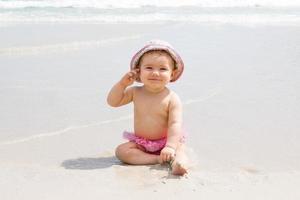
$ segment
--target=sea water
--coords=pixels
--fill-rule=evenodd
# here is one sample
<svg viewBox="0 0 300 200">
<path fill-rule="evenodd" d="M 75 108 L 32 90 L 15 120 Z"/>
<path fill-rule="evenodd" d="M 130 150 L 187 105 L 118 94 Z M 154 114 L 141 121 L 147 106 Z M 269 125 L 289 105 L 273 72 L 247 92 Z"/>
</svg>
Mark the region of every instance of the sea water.
<svg viewBox="0 0 300 200">
<path fill-rule="evenodd" d="M 196 22 L 209 23 L 213 22 L 222 23 L 236 23 L 241 24 L 248 23 L 283 23 L 294 24 L 300 22 L 300 0 L 225 0 L 221 1 L 217 0 L 174 0 L 172 1 L 166 0 L 98 0 L 7 0 L 0 0 L 0 25 L 4 26 L 19 23 L 41 23 L 45 22 L 58 23 L 78 23 L 83 22 L 96 23 L 124 23 L 167 22 Z"/>
</svg>

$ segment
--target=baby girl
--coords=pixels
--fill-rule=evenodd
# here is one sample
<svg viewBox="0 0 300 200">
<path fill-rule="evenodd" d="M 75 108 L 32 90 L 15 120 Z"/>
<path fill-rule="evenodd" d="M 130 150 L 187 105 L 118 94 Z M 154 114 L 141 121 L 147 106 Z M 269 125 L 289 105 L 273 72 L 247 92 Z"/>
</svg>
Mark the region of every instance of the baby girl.
<svg viewBox="0 0 300 200">
<path fill-rule="evenodd" d="M 110 106 L 117 107 L 133 102 L 134 108 L 134 133 L 124 132 L 123 137 L 129 141 L 120 145 L 116 149 L 116 157 L 125 163 L 135 165 L 141 165 L 170 163 L 173 175 L 184 175 L 187 171 L 187 158 L 185 152 L 184 134 L 182 124 L 182 104 L 178 95 L 167 87 L 168 83 L 176 81 L 181 75 L 184 69 L 184 65 L 181 58 L 171 45 L 166 42 L 157 40 L 149 42 L 140 50 L 134 55 L 131 61 L 131 70 L 124 75 L 112 88 L 108 94 L 107 101 Z M 136 81 L 143 84 L 140 86 L 130 86 Z"/>
</svg>

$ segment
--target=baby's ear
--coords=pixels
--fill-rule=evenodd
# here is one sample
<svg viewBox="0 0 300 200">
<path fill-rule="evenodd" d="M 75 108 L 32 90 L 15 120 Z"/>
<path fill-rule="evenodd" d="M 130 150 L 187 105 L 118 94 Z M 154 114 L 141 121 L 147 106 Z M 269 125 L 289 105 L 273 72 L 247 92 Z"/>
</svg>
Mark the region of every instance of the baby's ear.
<svg viewBox="0 0 300 200">
<path fill-rule="evenodd" d="M 140 82 L 141 81 L 140 78 L 140 69 L 138 66 L 136 69 L 135 67 L 136 74 L 137 72 L 135 79 L 136 81 Z"/>
<path fill-rule="evenodd" d="M 179 69 L 173 69 L 172 73 L 171 74 L 171 81 L 173 79 L 178 70 Z"/>
</svg>

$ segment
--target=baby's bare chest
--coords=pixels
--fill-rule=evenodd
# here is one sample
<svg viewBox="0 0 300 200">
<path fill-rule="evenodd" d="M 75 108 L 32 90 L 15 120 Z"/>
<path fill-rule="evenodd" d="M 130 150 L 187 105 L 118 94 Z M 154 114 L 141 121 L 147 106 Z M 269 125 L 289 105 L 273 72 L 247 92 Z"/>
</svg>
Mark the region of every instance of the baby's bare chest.
<svg viewBox="0 0 300 200">
<path fill-rule="evenodd" d="M 161 96 L 151 98 L 140 95 L 142 96 L 137 96 L 134 100 L 134 108 L 135 114 L 141 115 L 154 116 L 166 117 L 168 116 L 169 104 L 170 99 L 166 96 Z"/>
</svg>

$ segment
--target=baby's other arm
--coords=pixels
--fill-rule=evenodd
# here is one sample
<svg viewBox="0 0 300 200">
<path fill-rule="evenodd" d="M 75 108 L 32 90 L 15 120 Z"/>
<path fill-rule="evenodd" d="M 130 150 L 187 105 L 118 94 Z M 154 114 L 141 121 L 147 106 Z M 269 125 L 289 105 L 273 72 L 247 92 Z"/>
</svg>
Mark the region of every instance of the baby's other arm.
<svg viewBox="0 0 300 200">
<path fill-rule="evenodd" d="M 133 84 L 137 75 L 137 71 L 130 71 L 123 76 L 120 81 L 115 84 L 110 91 L 107 97 L 107 102 L 110 106 L 114 107 L 118 107 L 129 103 L 132 101 L 133 97 L 133 95 L 134 87 L 128 88 L 127 87 Z"/>
<path fill-rule="evenodd" d="M 168 133 L 166 146 L 162 149 L 160 156 L 162 161 L 165 162 L 172 160 L 175 155 L 176 150 L 179 144 L 180 139 L 182 136 L 182 105 L 180 100 L 178 96 L 174 93 L 173 93 L 170 100 L 169 110 L 168 127 Z"/>
<path fill-rule="evenodd" d="M 182 104 L 180 98 L 174 93 L 173 92 L 170 102 L 169 109 L 168 128 L 168 138 L 166 146 L 171 148 L 176 149 L 182 135 Z"/>
</svg>

